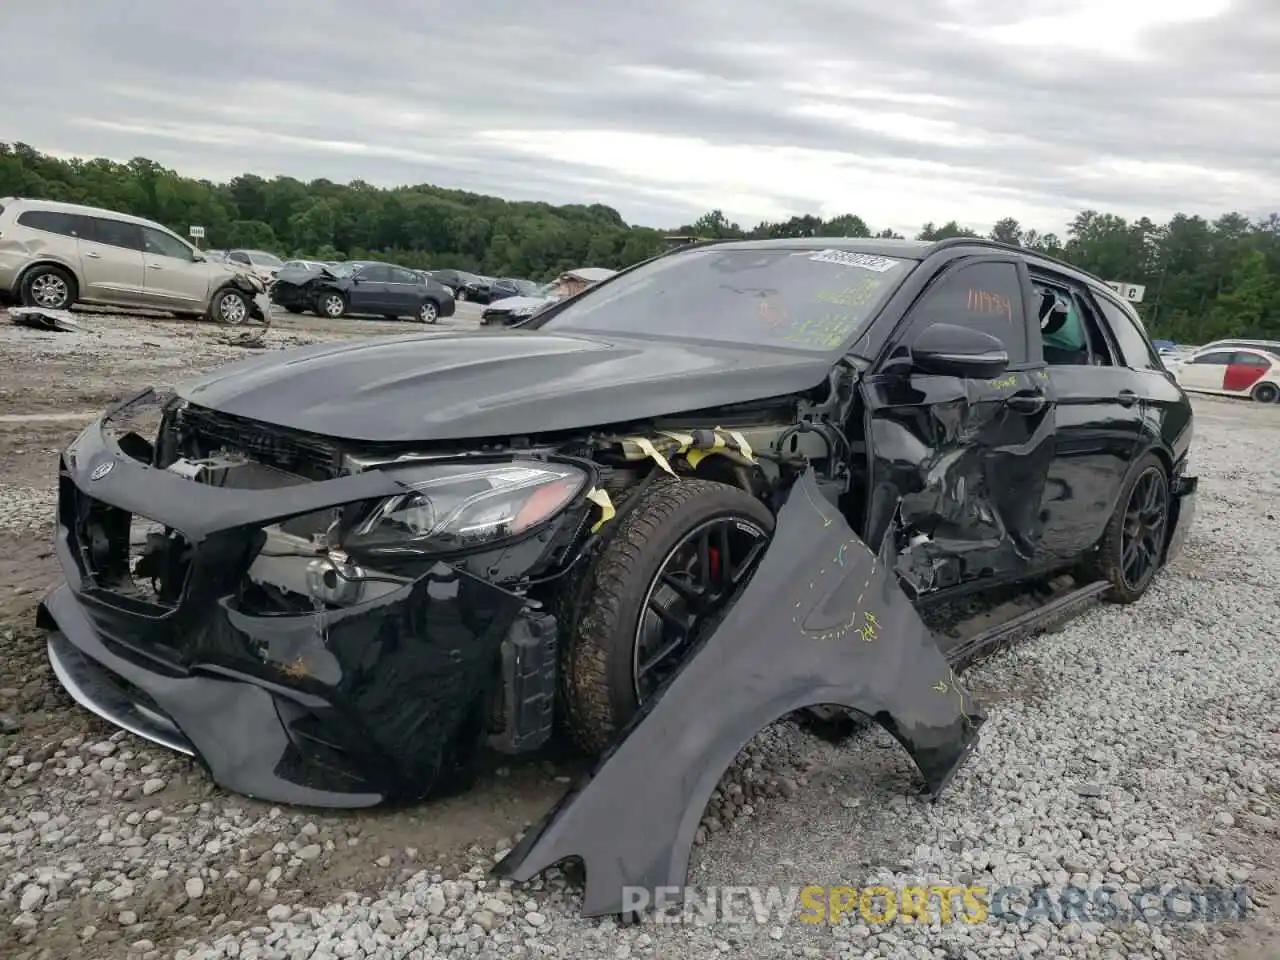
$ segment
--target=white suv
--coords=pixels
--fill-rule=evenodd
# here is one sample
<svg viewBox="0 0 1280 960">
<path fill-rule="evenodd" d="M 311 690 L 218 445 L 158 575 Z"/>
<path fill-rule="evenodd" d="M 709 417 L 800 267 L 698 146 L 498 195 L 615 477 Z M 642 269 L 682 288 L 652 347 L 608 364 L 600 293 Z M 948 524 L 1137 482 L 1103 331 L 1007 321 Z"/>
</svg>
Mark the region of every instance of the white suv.
<svg viewBox="0 0 1280 960">
<path fill-rule="evenodd" d="M 182 316 L 205 317 L 233 325 L 265 317 L 256 297 L 266 291 L 262 280 L 232 265 L 208 261 L 204 254 L 158 223 L 102 209 L 42 200 L 2 198 L 0 202 L 0 293 L 29 306 L 63 310 L 80 303 L 165 310 Z"/>
</svg>

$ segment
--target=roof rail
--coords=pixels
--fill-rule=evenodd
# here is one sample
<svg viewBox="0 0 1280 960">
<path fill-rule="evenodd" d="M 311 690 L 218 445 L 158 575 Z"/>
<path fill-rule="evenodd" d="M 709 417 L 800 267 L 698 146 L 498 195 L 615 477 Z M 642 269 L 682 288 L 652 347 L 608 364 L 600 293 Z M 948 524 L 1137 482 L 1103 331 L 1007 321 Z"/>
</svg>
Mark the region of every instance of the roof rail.
<svg viewBox="0 0 1280 960">
<path fill-rule="evenodd" d="M 934 242 L 931 252 L 958 246 L 972 246 L 985 247 L 1000 250 L 1016 251 L 1069 269 L 1081 275 L 1095 280 L 1104 285 L 1106 281 L 1075 264 L 1037 250 L 988 238 L 959 236 L 945 238 Z"/>
</svg>

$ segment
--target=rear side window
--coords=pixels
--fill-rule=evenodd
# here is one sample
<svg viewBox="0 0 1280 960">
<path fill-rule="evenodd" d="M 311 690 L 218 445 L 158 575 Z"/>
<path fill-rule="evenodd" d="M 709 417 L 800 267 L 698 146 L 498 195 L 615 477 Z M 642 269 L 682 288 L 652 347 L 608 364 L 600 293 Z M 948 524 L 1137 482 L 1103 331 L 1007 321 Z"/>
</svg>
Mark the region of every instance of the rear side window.
<svg viewBox="0 0 1280 960">
<path fill-rule="evenodd" d="M 1265 367 L 1269 367 L 1272 363 L 1260 355 L 1252 353 L 1241 352 L 1235 354 L 1231 363 L 1250 366 Z"/>
<path fill-rule="evenodd" d="M 21 213 L 17 219 L 17 223 L 30 228 L 64 236 L 83 236 L 83 218 L 73 214 L 54 211 L 29 210 Z"/>
<path fill-rule="evenodd" d="M 1004 344 L 1012 365 L 1028 361 L 1027 333 L 1021 279 L 1015 264 L 1007 262 L 981 262 L 956 267 L 935 283 L 911 309 L 912 318 L 905 340 L 909 345 L 929 325 L 941 323 L 969 326 L 995 337 Z"/>
<path fill-rule="evenodd" d="M 103 244 L 138 251 L 143 250 L 142 231 L 138 225 L 104 218 L 86 218 L 90 225 L 88 238 Z"/>
<path fill-rule="evenodd" d="M 1119 348 L 1125 365 L 1134 370 L 1151 370 L 1161 372 L 1165 370 L 1156 351 L 1131 315 L 1108 297 L 1099 295 L 1096 299 L 1106 319 Z"/>
</svg>

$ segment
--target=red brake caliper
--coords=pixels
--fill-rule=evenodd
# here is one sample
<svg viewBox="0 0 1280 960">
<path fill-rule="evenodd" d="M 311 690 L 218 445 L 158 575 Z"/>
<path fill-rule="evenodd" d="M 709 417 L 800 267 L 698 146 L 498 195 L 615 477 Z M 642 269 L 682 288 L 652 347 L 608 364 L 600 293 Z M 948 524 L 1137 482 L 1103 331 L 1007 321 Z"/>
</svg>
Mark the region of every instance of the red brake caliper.
<svg viewBox="0 0 1280 960">
<path fill-rule="evenodd" d="M 719 581 L 720 557 L 718 547 L 709 547 L 708 552 L 710 578 L 713 583 Z"/>
</svg>

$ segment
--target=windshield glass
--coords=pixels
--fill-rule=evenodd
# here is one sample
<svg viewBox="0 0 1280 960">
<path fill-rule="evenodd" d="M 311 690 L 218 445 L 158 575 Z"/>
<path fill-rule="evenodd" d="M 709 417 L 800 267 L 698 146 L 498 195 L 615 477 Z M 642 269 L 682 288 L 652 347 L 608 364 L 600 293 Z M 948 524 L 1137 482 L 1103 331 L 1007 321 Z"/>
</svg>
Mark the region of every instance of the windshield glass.
<svg viewBox="0 0 1280 960">
<path fill-rule="evenodd" d="M 336 264 L 327 267 L 327 271 L 338 277 L 349 277 L 360 270 L 365 264 L 361 262 L 345 262 Z"/>
<path fill-rule="evenodd" d="M 272 267 L 280 267 L 284 263 L 277 257 L 269 253 L 258 251 L 254 251 L 250 256 L 253 261 L 262 265 Z"/>
<path fill-rule="evenodd" d="M 545 320 L 544 328 L 696 339 L 822 352 L 834 350 L 859 331 L 915 264 L 911 261 L 843 250 L 725 249 L 708 248 L 663 257 L 614 279 Z"/>
</svg>

